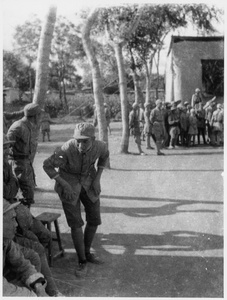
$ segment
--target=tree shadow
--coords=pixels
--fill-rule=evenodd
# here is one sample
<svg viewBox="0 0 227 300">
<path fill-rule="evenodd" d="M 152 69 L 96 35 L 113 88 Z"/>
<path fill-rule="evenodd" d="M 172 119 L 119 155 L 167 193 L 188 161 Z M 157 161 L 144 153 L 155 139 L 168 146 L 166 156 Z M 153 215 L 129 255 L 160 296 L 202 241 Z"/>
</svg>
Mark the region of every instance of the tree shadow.
<svg viewBox="0 0 227 300">
<path fill-rule="evenodd" d="M 181 202 L 174 203 L 162 205 L 158 207 L 111 207 L 101 206 L 101 213 L 111 213 L 113 214 L 120 213 L 130 217 L 147 218 L 151 217 L 164 216 L 190 212 L 194 214 L 195 213 L 215 213 L 219 212 L 218 210 L 204 209 L 194 209 L 190 210 L 188 209 L 182 210 L 184 209 L 177 210 L 180 206 L 196 204 L 195 203 L 194 201 L 183 201 Z"/>
<path fill-rule="evenodd" d="M 106 234 L 98 233 L 95 238 L 93 247 L 97 253 L 106 263 L 100 266 L 92 264 L 88 264 L 88 273 L 85 280 L 79 280 L 75 277 L 74 273 L 76 253 L 67 253 L 65 257 L 59 259 L 54 262 L 53 273 L 60 291 L 67 296 L 90 297 L 216 297 L 223 297 L 223 258 L 214 256 L 215 250 L 223 249 L 223 237 L 216 235 L 206 233 L 190 231 L 167 231 L 160 235 L 148 234 L 134 234 L 114 233 Z M 73 246 L 70 234 L 63 234 L 63 243 L 65 249 L 71 249 Z M 206 256 L 202 251 L 210 251 L 210 255 Z"/>
<path fill-rule="evenodd" d="M 115 168 L 111 168 L 112 171 L 129 172 L 223 172 L 224 169 L 191 169 L 125 169 Z"/>
</svg>

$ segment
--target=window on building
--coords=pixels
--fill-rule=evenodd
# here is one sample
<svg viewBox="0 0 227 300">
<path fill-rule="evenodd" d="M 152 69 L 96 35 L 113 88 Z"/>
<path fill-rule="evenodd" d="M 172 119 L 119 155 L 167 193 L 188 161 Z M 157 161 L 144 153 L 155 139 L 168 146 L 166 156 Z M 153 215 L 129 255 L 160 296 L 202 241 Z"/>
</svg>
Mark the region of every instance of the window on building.
<svg viewBox="0 0 227 300">
<path fill-rule="evenodd" d="M 224 94 L 224 60 L 201 60 L 202 68 L 202 77 L 203 89 L 204 89 L 206 93 L 212 94 L 218 96 L 223 96 Z"/>
</svg>

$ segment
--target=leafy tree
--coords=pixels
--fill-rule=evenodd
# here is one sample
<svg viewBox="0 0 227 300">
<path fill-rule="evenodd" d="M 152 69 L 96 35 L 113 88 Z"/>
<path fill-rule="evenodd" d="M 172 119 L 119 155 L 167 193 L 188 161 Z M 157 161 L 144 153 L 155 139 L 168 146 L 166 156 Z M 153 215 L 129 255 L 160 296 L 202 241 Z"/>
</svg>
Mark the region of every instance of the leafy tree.
<svg viewBox="0 0 227 300">
<path fill-rule="evenodd" d="M 36 15 L 35 15 L 31 17 L 32 21 L 27 21 L 22 25 L 18 25 L 15 32 L 14 37 L 15 42 L 14 45 L 14 51 L 27 61 L 28 67 L 28 71 L 30 84 L 29 89 L 30 87 L 31 102 L 32 100 L 32 66 L 35 61 L 37 58 L 37 52 L 40 35 L 41 29 L 41 22 L 37 17 Z"/>
<path fill-rule="evenodd" d="M 142 10 L 135 6 L 123 6 L 119 7 L 114 7 L 106 9 L 103 12 L 102 17 L 104 21 L 107 38 L 109 43 L 114 50 L 118 68 L 119 86 L 121 102 L 122 128 L 122 138 L 120 148 L 120 153 L 128 153 L 129 139 L 129 122 L 128 117 L 129 113 L 128 109 L 127 88 L 126 74 L 125 72 L 123 52 L 123 48 L 127 41 L 137 28 L 141 16 Z"/>
<path fill-rule="evenodd" d="M 145 74 L 146 82 L 146 102 L 149 102 L 150 96 L 150 90 L 152 75 L 153 64 L 155 63 L 157 70 L 157 75 L 159 75 L 159 66 L 160 52 L 164 46 L 164 41 L 167 35 L 177 29 L 185 27 L 192 23 L 201 31 L 202 30 L 205 34 L 214 32 L 214 29 L 212 25 L 212 20 L 218 20 L 221 13 L 221 11 L 203 4 L 189 4 L 185 5 L 173 4 L 147 4 L 144 9 L 138 26 L 135 32 L 128 41 L 127 46 L 131 60 L 131 68 L 134 74 L 134 78 L 138 79 L 141 72 Z"/>
<path fill-rule="evenodd" d="M 51 72 L 53 77 L 57 78 L 58 82 L 59 95 L 61 100 L 63 100 L 63 106 L 65 111 L 68 112 L 68 105 L 66 95 L 66 84 L 73 84 L 78 78 L 76 71 L 76 67 L 74 63 L 76 58 L 80 57 L 85 55 L 83 48 L 81 38 L 77 35 L 78 30 L 76 26 L 72 22 L 68 21 L 65 17 L 59 16 L 56 22 L 54 34 L 53 45 L 52 44 Z"/>
<path fill-rule="evenodd" d="M 21 59 L 20 57 L 12 52 L 8 51 L 3 51 L 3 85 L 7 87 L 17 87 L 19 90 L 20 95 L 18 96 L 21 98 L 24 92 L 28 90 L 30 86 L 30 81 L 29 72 L 31 72 L 31 76 L 32 88 L 34 87 L 35 79 L 35 72 L 33 68 L 30 69 Z"/>
</svg>

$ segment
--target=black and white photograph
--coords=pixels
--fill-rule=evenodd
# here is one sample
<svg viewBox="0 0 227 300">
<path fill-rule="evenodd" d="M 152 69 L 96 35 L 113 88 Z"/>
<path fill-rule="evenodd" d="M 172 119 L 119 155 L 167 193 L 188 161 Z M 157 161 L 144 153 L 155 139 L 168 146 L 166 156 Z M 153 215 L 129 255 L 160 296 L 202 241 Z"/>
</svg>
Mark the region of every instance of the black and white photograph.
<svg viewBox="0 0 227 300">
<path fill-rule="evenodd" d="M 2 276 L 1 297 L 7 297 L 148 298 L 207 299 L 224 298 L 224 117 L 225 109 L 224 105 L 225 13 L 225 1 L 129 1 L 17 0 L 1 0 L 1 62 L 2 170 Z"/>
</svg>

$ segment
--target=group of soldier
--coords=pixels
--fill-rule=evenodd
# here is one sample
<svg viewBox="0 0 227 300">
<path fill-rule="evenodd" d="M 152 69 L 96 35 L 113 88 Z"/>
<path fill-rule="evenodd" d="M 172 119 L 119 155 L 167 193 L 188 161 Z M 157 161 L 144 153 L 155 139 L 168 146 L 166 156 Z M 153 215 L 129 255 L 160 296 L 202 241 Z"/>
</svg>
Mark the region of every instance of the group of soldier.
<svg viewBox="0 0 227 300">
<path fill-rule="evenodd" d="M 132 105 L 132 109 L 129 115 L 129 124 L 131 135 L 133 135 L 140 155 L 145 155 L 142 149 L 142 140 L 146 140 L 146 149 L 154 149 L 151 145 L 151 140 L 152 138 L 157 151 L 157 155 L 165 155 L 160 149 L 173 149 L 179 146 L 188 147 L 195 146 L 196 137 L 199 146 L 201 143 L 200 137 L 202 137 L 204 145 L 219 146 L 223 146 L 224 118 L 224 109 L 222 104 L 216 104 L 215 97 L 205 104 L 203 102 L 200 91 L 197 87 L 192 97 L 191 103 L 186 101 L 168 102 L 165 103 L 158 98 L 155 103 L 155 108 L 152 109 L 152 103 L 149 102 L 144 104 L 144 110 L 139 104 L 135 103 Z"/>
<path fill-rule="evenodd" d="M 30 207 L 34 204 L 35 178 L 33 162 L 37 147 L 40 121 L 43 112 L 38 104 L 31 103 L 25 106 L 23 111 L 19 112 L 21 118 L 13 123 L 5 132 L 3 143 L 3 276 L 3 296 L 63 296 L 58 290 L 51 273 L 46 257 L 45 248 L 51 237 L 51 233 L 30 213 Z M 104 262 L 90 251 L 98 227 L 101 223 L 100 204 L 100 194 L 101 190 L 100 181 L 103 169 L 108 167 L 109 157 L 109 151 L 105 142 L 95 140 L 95 126 L 87 122 L 76 124 L 73 137 L 66 142 L 59 148 L 55 149 L 52 155 L 46 158 L 43 163 L 43 169 L 50 178 L 55 181 L 55 190 L 61 201 L 68 225 L 70 227 L 72 240 L 78 259 L 75 272 L 76 277 L 86 277 L 89 263 L 98 265 Z M 145 156 L 141 146 L 141 141 L 145 136 L 147 149 L 151 149 L 151 139 L 153 139 L 158 155 L 163 155 L 162 148 L 172 149 L 179 145 L 188 147 L 195 144 L 195 136 L 200 144 L 200 135 L 202 135 L 204 145 L 209 142 L 212 146 L 223 144 L 223 135 L 224 115 L 223 106 L 212 101 L 204 107 L 197 88 L 190 104 L 186 102 L 182 103 L 164 103 L 160 99 L 156 100 L 156 106 L 152 109 L 151 103 L 145 103 L 143 111 L 137 103 L 133 104 L 129 117 L 129 124 L 131 133 L 134 137 L 140 154 Z M 83 204 L 86 216 L 86 224 L 83 231 L 84 222 L 81 215 L 81 208 Z"/>
<path fill-rule="evenodd" d="M 48 229 L 35 217 L 31 213 L 30 208 L 34 204 L 35 184 L 35 175 L 33 165 L 39 131 L 39 125 L 43 112 L 38 104 L 31 103 L 25 106 L 21 114 L 21 118 L 13 123 L 4 133 L 3 148 L 3 161 L 4 165 L 3 172 L 3 272 L 3 296 L 54 296 L 59 297 L 64 296 L 59 292 L 52 275 L 47 260 L 45 248 L 52 237 Z M 44 160 L 43 168 L 47 175 L 55 181 L 55 189 L 61 201 L 68 225 L 71 230 L 72 239 L 78 259 L 78 264 L 75 260 L 75 276 L 80 277 L 86 277 L 89 263 L 98 265 L 104 262 L 90 251 L 97 228 L 101 224 L 100 205 L 100 180 L 104 168 L 108 166 L 109 152 L 106 143 L 95 140 L 95 128 L 91 123 L 76 123 L 73 137 L 54 151 L 52 155 Z M 81 205 L 84 206 L 86 217 L 86 225 L 83 231 L 84 222 L 81 215 Z"/>
</svg>

